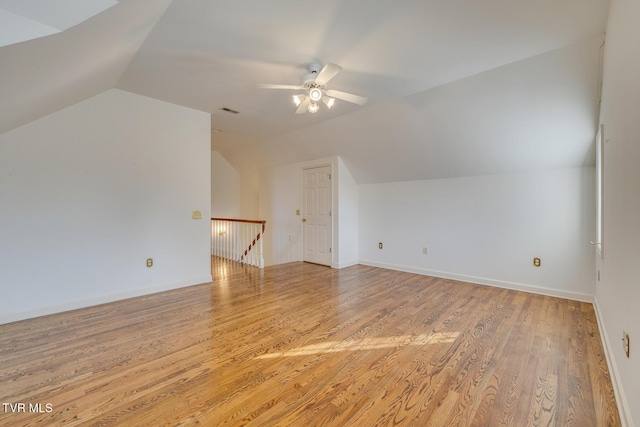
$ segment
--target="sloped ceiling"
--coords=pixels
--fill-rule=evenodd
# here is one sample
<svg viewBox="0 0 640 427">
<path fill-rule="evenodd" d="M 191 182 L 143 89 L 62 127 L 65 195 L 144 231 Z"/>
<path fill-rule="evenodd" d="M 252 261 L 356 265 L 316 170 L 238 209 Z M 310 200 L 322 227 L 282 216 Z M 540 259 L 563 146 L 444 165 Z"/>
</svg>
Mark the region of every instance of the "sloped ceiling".
<svg viewBox="0 0 640 427">
<path fill-rule="evenodd" d="M 0 0 L 0 47 L 61 32 L 82 22 L 117 4 L 117 0 Z"/>
<path fill-rule="evenodd" d="M 6 46 L 0 48 L 0 133 L 4 132 L 66 107 L 114 87 L 151 30 L 170 4 L 170 0 L 120 0 L 117 5 L 71 28 L 56 34 Z"/>
<path fill-rule="evenodd" d="M 518 3 L 511 0 L 406 0 L 402 1 L 326 0 L 320 4 L 307 0 L 233 1 L 211 0 L 166 1 L 127 0 L 63 34 L 0 49 L 3 77 L 0 131 L 6 130 L 114 86 L 128 91 L 212 113 L 212 148 L 219 151 L 242 173 L 272 166 L 330 156 L 341 155 L 359 183 L 496 173 L 542 168 L 578 166 L 592 162 L 591 146 L 595 129 L 599 45 L 605 29 L 609 0 L 545 0 Z M 310 61 L 335 62 L 344 68 L 330 83 L 330 88 L 352 92 L 370 98 L 364 107 L 339 101 L 331 111 L 323 108 L 316 114 L 295 115 L 289 91 L 258 89 L 257 83 L 299 84 Z M 241 111 L 235 116 L 221 111 L 221 106 Z"/>
<path fill-rule="evenodd" d="M 365 109 L 266 139 L 252 144 L 266 164 L 279 165 L 339 154 L 358 183 L 386 182 L 520 172 L 554 168 L 580 167 L 593 164 L 597 94 L 597 69 L 601 39 L 595 38 L 506 65 L 411 95 L 377 104 Z M 221 144 L 219 148 L 238 164 L 243 164 L 246 153 Z"/>
</svg>

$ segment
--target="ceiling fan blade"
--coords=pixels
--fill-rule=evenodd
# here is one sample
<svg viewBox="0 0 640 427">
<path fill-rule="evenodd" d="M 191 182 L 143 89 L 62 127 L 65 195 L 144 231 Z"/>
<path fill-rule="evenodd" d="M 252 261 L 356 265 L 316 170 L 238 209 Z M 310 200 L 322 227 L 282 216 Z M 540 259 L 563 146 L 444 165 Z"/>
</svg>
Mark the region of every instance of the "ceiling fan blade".
<svg viewBox="0 0 640 427">
<path fill-rule="evenodd" d="M 322 69 L 319 73 L 315 80 L 315 84 L 322 86 L 326 85 L 328 81 L 332 79 L 342 68 L 339 65 L 331 63 L 327 63 Z"/>
<path fill-rule="evenodd" d="M 296 114 L 303 114 L 307 112 L 307 109 L 310 103 L 310 99 L 309 97 L 305 97 L 305 99 L 301 102 L 296 111 Z"/>
<path fill-rule="evenodd" d="M 359 105 L 363 105 L 367 102 L 367 98 L 360 96 L 340 91 L 336 90 L 327 90 L 326 93 L 327 96 L 339 99 Z"/>
<path fill-rule="evenodd" d="M 271 89 L 283 89 L 296 90 L 303 89 L 303 87 L 299 85 L 292 85 L 272 84 L 258 84 L 259 89 L 260 88 Z"/>
</svg>

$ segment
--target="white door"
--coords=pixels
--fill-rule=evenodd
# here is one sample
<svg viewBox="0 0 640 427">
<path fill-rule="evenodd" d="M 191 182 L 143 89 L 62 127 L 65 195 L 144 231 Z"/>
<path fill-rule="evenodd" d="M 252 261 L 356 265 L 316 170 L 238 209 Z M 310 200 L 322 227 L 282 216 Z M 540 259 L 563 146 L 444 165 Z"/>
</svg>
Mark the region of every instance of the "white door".
<svg viewBox="0 0 640 427">
<path fill-rule="evenodd" d="M 303 261 L 331 266 L 331 251 L 332 242 L 331 201 L 331 166 L 303 169 L 303 234 L 304 246 Z"/>
</svg>

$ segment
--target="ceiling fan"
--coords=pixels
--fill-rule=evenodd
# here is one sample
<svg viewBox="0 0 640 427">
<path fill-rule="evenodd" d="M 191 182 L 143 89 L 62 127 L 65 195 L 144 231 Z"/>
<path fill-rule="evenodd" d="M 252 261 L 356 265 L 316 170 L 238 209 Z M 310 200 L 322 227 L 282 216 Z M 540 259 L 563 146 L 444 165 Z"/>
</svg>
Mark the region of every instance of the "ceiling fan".
<svg viewBox="0 0 640 427">
<path fill-rule="evenodd" d="M 320 63 L 314 62 L 308 66 L 310 73 L 305 76 L 302 85 L 261 84 L 257 85 L 262 88 L 271 89 L 302 90 L 305 92 L 299 94 L 293 95 L 293 101 L 297 107 L 296 114 L 302 114 L 307 112 L 314 113 L 319 110 L 319 102 L 322 101 L 329 109 L 334 105 L 336 98 L 359 105 L 363 105 L 367 102 L 367 98 L 338 90 L 326 89 L 327 83 L 342 69 L 338 64 L 328 63 L 322 67 Z"/>
</svg>

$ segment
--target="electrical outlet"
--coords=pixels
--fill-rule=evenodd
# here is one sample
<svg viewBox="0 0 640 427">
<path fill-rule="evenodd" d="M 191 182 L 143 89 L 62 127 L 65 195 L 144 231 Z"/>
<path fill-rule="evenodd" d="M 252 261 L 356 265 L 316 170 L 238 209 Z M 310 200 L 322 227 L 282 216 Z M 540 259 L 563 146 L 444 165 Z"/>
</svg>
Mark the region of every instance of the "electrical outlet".
<svg viewBox="0 0 640 427">
<path fill-rule="evenodd" d="M 428 253 L 428 248 L 424 247 L 422 249 L 422 253 L 425 255 L 429 254 Z"/>
<path fill-rule="evenodd" d="M 381 242 L 380 241 L 378 245 L 379 249 L 383 249 L 383 243 Z"/>
<path fill-rule="evenodd" d="M 148 267 L 152 267 L 153 265 L 153 260 L 152 258 L 148 258 L 146 261 L 146 266 Z"/>
<path fill-rule="evenodd" d="M 623 335 L 622 339 L 623 343 L 623 348 L 627 358 L 631 357 L 630 356 L 630 339 L 629 334 L 625 331 L 623 329 Z"/>
<path fill-rule="evenodd" d="M 535 267 L 539 267 L 541 266 L 541 262 L 540 258 L 534 258 L 533 260 L 533 264 Z"/>
</svg>

